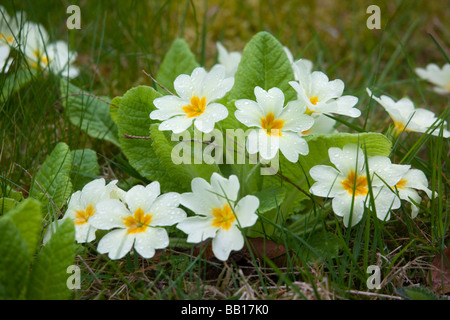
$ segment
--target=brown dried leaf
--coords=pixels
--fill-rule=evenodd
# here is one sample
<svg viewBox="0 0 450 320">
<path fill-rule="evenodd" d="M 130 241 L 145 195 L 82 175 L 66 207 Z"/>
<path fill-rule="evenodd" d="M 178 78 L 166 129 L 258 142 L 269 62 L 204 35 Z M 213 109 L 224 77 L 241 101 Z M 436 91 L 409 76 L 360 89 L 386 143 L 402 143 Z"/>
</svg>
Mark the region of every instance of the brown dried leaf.
<svg viewBox="0 0 450 320">
<path fill-rule="evenodd" d="M 432 262 L 432 268 L 430 272 L 431 280 L 430 284 L 435 292 L 439 294 L 443 294 L 450 293 L 450 247 L 447 247 L 444 251 L 444 256 L 441 254 L 436 255 L 436 256 Z"/>
</svg>

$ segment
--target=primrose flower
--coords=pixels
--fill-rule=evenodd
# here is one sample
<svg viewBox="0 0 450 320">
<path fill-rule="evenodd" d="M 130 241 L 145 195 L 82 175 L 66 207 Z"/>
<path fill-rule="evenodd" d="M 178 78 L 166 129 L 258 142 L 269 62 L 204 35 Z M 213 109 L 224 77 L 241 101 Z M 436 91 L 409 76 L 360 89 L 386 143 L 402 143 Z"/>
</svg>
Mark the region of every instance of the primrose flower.
<svg viewBox="0 0 450 320">
<path fill-rule="evenodd" d="M 214 102 L 218 99 L 222 98 L 232 87 L 234 83 L 234 78 L 230 77 L 226 78 L 226 71 L 224 66 L 220 65 L 215 65 L 208 74 L 204 68 L 199 67 L 195 69 L 190 76 L 185 74 L 180 75 L 175 79 L 174 84 L 175 90 L 179 96 L 169 95 L 154 99 L 154 104 L 157 109 L 151 112 L 150 118 L 154 120 L 160 120 L 164 121 L 159 125 L 159 130 L 170 130 L 176 133 L 180 133 L 188 129 L 193 123 L 197 129 L 205 133 L 209 133 L 214 129 L 215 123 L 224 119 L 228 116 L 228 110 L 224 105 Z"/>
<path fill-rule="evenodd" d="M 417 75 L 421 78 L 426 80 L 436 86 L 432 89 L 437 93 L 442 94 L 450 94 L 450 64 L 446 63 L 442 68 L 433 63 L 428 64 L 426 68 L 416 68 L 415 71 Z"/>
<path fill-rule="evenodd" d="M 242 99 L 236 101 L 235 104 L 237 108 L 235 115 L 238 120 L 247 126 L 259 128 L 250 132 L 247 142 L 247 150 L 251 155 L 259 151 L 261 157 L 267 160 L 274 158 L 279 149 L 287 159 L 292 162 L 297 162 L 299 154 L 306 155 L 309 151 L 308 145 L 302 136 L 302 132 L 310 129 L 314 123 L 313 118 L 305 114 L 306 107 L 298 101 L 291 101 L 283 108 L 285 99 L 283 92 L 280 89 L 275 87 L 266 91 L 259 87 L 255 87 L 254 92 L 257 101 Z"/>
<path fill-rule="evenodd" d="M 64 219 L 72 219 L 75 225 L 76 241 L 79 243 L 92 242 L 95 238 L 95 233 L 97 229 L 92 224 L 92 217 L 96 215 L 98 211 L 97 206 L 102 201 L 110 198 L 119 188 L 116 186 L 117 180 L 111 182 L 106 184 L 104 179 L 100 178 L 92 181 L 87 184 L 79 191 L 77 191 L 71 195 L 68 203 L 68 207 L 62 219 L 58 220 L 56 224 L 60 224 Z M 51 235 L 53 227 L 50 227 L 45 237 L 44 242 L 48 240 Z"/>
<path fill-rule="evenodd" d="M 259 206 L 259 201 L 257 197 L 250 195 L 244 197 L 237 201 L 238 193 L 240 187 L 238 177 L 232 174 L 228 179 L 224 178 L 217 173 L 213 173 L 210 184 L 205 180 L 201 178 L 194 178 L 191 183 L 192 189 L 192 193 L 185 193 L 181 195 L 181 204 L 198 215 L 190 217 L 177 224 L 177 228 L 188 234 L 187 242 L 194 243 L 198 243 L 209 238 L 213 238 L 212 243 L 212 249 L 216 257 L 223 261 L 227 260 L 232 250 L 241 250 L 244 244 L 244 240 L 241 229 L 255 224 L 258 217 L 255 212 Z"/>
<path fill-rule="evenodd" d="M 241 53 L 239 52 L 228 52 L 224 46 L 219 42 L 217 42 L 218 56 L 218 62 L 219 64 L 224 66 L 226 71 L 226 77 L 232 77 L 234 76 L 236 72 L 241 59 Z"/>
<path fill-rule="evenodd" d="M 433 112 L 422 108 L 415 108 L 413 102 L 408 98 L 402 98 L 396 102 L 391 98 L 385 95 L 379 97 L 373 96 L 371 90 L 367 88 L 367 94 L 381 105 L 391 117 L 394 123 L 394 133 L 396 136 L 400 135 L 403 131 L 424 133 L 428 131 L 430 127 L 437 124 L 438 120 Z M 438 126 L 431 134 L 437 136 L 439 135 L 440 129 Z M 444 128 L 443 135 L 446 138 L 450 136 L 450 132 L 445 129 Z M 444 120 L 444 125 L 448 124 Z"/>
<path fill-rule="evenodd" d="M 101 202 L 97 205 L 97 214 L 91 218 L 92 223 L 96 228 L 104 230 L 114 229 L 105 235 L 100 241 L 98 245 L 98 251 L 101 253 L 107 253 L 111 259 L 119 259 L 124 256 L 134 247 L 139 254 L 145 258 L 150 258 L 154 256 L 156 249 L 166 248 L 169 244 L 169 240 L 167 232 L 163 227 L 172 225 L 178 223 L 186 217 L 186 213 L 178 207 L 180 203 L 180 194 L 172 192 L 160 195 L 160 182 L 154 181 L 145 187 L 138 185 L 133 187 L 123 195 L 124 203 L 119 199 L 108 199 Z"/>
<path fill-rule="evenodd" d="M 64 77 L 74 78 L 79 75 L 79 69 L 71 64 L 76 60 L 77 54 L 78 53 L 69 51 L 67 44 L 63 41 L 58 41 L 54 43 L 49 43 L 49 37 L 44 27 L 38 24 L 30 22 L 25 22 L 22 32 L 23 34 L 21 38 L 23 42 L 24 52 L 29 62 L 30 66 L 34 69 L 44 69 L 49 68 L 54 74 L 60 74 Z"/>
<path fill-rule="evenodd" d="M 360 110 L 354 107 L 358 101 L 358 98 L 353 96 L 348 95 L 342 96 L 344 88 L 344 83 L 342 80 L 338 79 L 330 81 L 325 73 L 318 71 L 309 72 L 307 64 L 303 63 L 294 63 L 292 68 L 297 69 L 295 73 L 298 75 L 298 81 L 290 81 L 289 84 L 296 90 L 298 99 L 307 106 L 306 113 L 310 115 L 316 113 L 345 115 L 352 117 L 359 117 L 361 114 Z"/>
<path fill-rule="evenodd" d="M 310 188 L 311 193 L 317 196 L 329 198 L 333 198 L 332 203 L 332 207 L 335 214 L 343 218 L 343 222 L 346 227 L 356 225 L 361 219 L 363 215 L 365 207 L 370 205 L 369 196 L 369 178 L 370 180 L 377 215 L 380 220 L 388 220 L 390 217 L 390 210 L 399 208 L 401 204 L 400 201 L 393 190 L 387 187 L 394 186 L 409 167 L 402 168 L 397 165 L 393 165 L 387 157 L 377 156 L 368 159 L 369 173 L 368 179 L 365 163 L 365 157 L 363 152 L 360 148 L 353 144 L 349 144 L 341 148 L 329 148 L 329 154 L 330 160 L 335 167 L 324 165 L 318 165 L 311 168 L 310 173 L 311 177 L 316 181 Z"/>
<path fill-rule="evenodd" d="M 19 11 L 12 17 L 10 17 L 4 7 L 0 5 L 0 46 L 7 45 L 13 47 L 17 46 L 17 36 L 18 38 L 20 28 L 24 21 L 25 15 L 24 11 Z"/>
<path fill-rule="evenodd" d="M 395 187 L 398 192 L 400 199 L 405 200 L 411 203 L 411 214 L 413 219 L 418 215 L 419 209 L 414 203 L 420 203 L 422 199 L 418 192 L 415 190 L 421 190 L 425 192 L 430 199 L 432 196 L 432 191 L 428 187 L 428 181 L 425 175 L 421 170 L 415 169 L 409 169 L 401 178 L 395 185 Z M 437 196 L 436 192 L 434 196 Z"/>
</svg>

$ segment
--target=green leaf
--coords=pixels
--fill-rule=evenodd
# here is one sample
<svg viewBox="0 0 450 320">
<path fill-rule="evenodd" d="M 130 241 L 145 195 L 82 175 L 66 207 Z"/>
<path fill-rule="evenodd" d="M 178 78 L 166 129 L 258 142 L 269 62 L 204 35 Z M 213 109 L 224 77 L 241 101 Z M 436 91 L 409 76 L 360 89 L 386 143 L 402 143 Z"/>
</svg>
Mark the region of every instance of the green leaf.
<svg viewBox="0 0 450 320">
<path fill-rule="evenodd" d="M 60 209 L 72 192 L 72 185 L 70 179 L 70 175 L 72 163 L 72 159 L 69 148 L 65 143 L 61 142 L 56 145 L 54 149 L 44 162 L 35 176 L 35 180 L 30 188 L 29 196 L 38 200 L 45 206 L 50 203 L 50 199 Z"/>
<path fill-rule="evenodd" d="M 410 286 L 412 287 L 407 287 L 397 288 L 396 291 L 397 293 L 407 300 L 439 300 L 440 298 L 435 293 L 428 289 L 424 287 L 418 286 Z"/>
<path fill-rule="evenodd" d="M 100 173 L 100 167 L 98 163 L 97 153 L 91 149 L 80 149 L 71 151 L 72 159 L 72 166 L 71 177 L 73 185 L 73 191 L 81 190 L 85 185 L 96 178 Z"/>
<path fill-rule="evenodd" d="M 306 241 L 309 247 L 305 245 L 301 245 L 300 249 L 299 254 L 301 261 L 308 262 L 306 261 L 316 262 L 320 261 L 324 259 L 332 259 L 338 256 L 340 245 L 339 237 L 332 233 L 323 231 L 319 231 L 312 234 Z M 290 247 L 295 248 L 295 244 Z"/>
<path fill-rule="evenodd" d="M 173 85 L 175 78 L 181 74 L 186 74 L 190 75 L 195 68 L 199 66 L 195 59 L 194 55 L 191 51 L 188 45 L 184 39 L 175 39 L 171 47 L 165 56 L 158 72 L 156 80 L 171 92 L 175 94 L 175 90 Z M 158 86 L 157 90 L 163 94 L 168 94 L 166 91 Z"/>
<path fill-rule="evenodd" d="M 122 97 L 118 96 L 119 97 L 116 97 L 112 100 L 110 105 L 109 106 L 109 112 L 112 120 L 117 124 L 118 110 L 119 110 L 120 102 Z"/>
<path fill-rule="evenodd" d="M 0 189 L 0 197 L 5 197 L 13 199 L 19 202 L 23 199 L 23 194 L 20 192 L 15 190 L 8 185 L 6 185 L 5 189 L 1 188 Z"/>
<path fill-rule="evenodd" d="M 41 210 L 41 204 L 36 200 L 31 198 L 27 198 L 27 199 L 18 204 L 15 208 L 9 211 L 5 216 L 11 219 L 20 233 L 21 237 L 25 240 L 28 246 L 28 251 L 31 257 L 35 253 L 38 244 L 41 227 L 41 221 L 42 217 Z"/>
<path fill-rule="evenodd" d="M 15 93 L 34 79 L 38 71 L 31 69 L 29 70 L 20 70 L 12 74 L 8 74 L 4 80 L 0 80 L 1 93 L 0 98 L 0 102 L 4 102 Z"/>
<path fill-rule="evenodd" d="M 223 120 L 223 127 L 228 128 L 247 128 L 237 120 L 234 115 L 236 108 L 234 102 L 239 99 L 248 99 L 255 100 L 254 89 L 257 85 L 266 91 L 276 86 L 283 91 L 285 95 L 285 102 L 296 99 L 296 91 L 289 85 L 289 81 L 294 81 L 295 79 L 291 65 L 281 43 L 268 32 L 258 32 L 244 48 L 239 66 L 235 75 L 235 83 L 231 90 L 221 101 L 227 105 L 229 112 L 228 118 Z"/>
<path fill-rule="evenodd" d="M 12 198 L 5 197 L 1 197 L 0 200 L 0 215 L 7 213 L 7 212 L 16 207 L 19 203 L 18 201 Z"/>
<path fill-rule="evenodd" d="M 50 239 L 43 247 L 37 256 L 31 272 L 26 295 L 27 299 L 36 300 L 57 300 L 68 299 L 72 293 L 67 286 L 67 280 L 69 276 L 67 272 L 67 268 L 74 264 L 75 254 L 75 233 L 74 224 L 71 219 L 65 219 L 52 235 Z"/>
<path fill-rule="evenodd" d="M 0 297 L 1 300 L 7 299 L 14 300 L 18 299 L 27 281 L 27 275 L 31 257 L 29 252 L 27 242 L 22 237 L 18 229 L 10 217 L 2 217 L 0 220 Z"/>
<path fill-rule="evenodd" d="M 161 164 L 165 169 L 165 171 L 168 175 L 161 176 L 158 180 L 161 184 L 162 189 L 167 189 L 167 186 L 172 185 L 173 180 L 177 182 L 175 188 L 170 191 L 185 192 L 190 191 L 192 178 L 199 177 L 209 180 L 213 172 L 218 172 L 220 168 L 215 164 L 207 164 L 203 162 L 198 164 L 195 164 L 192 156 L 190 163 L 185 163 L 175 164 L 172 159 L 172 151 L 176 144 L 181 143 L 177 141 L 172 142 L 169 133 L 158 130 L 158 124 L 152 124 L 150 130 L 150 135 L 152 139 L 152 146 L 156 155 L 159 159 Z M 201 148 L 204 145 L 200 145 Z"/>
<path fill-rule="evenodd" d="M 260 203 L 258 210 L 260 213 L 264 213 L 273 209 L 275 209 L 280 206 L 280 205 L 284 200 L 286 194 L 286 190 L 281 187 L 270 187 L 262 190 L 253 194 L 259 199 Z"/>
<path fill-rule="evenodd" d="M 117 137 L 117 127 L 110 115 L 110 108 L 107 102 L 110 102 L 108 98 L 101 96 L 101 100 L 73 85 L 65 80 L 61 80 L 61 94 L 64 98 L 62 101 L 63 106 L 68 117 L 71 123 L 87 133 L 90 136 L 97 139 L 103 139 L 109 141 L 118 146 L 119 144 Z"/>
<path fill-rule="evenodd" d="M 154 99 L 163 96 L 151 87 L 145 86 L 138 86 L 127 91 L 120 101 L 120 106 L 117 119 L 117 123 L 119 132 L 119 139 L 121 147 L 131 166 L 142 176 L 152 181 L 157 180 L 161 182 L 160 180 L 167 181 L 164 184 L 168 190 L 175 190 L 177 186 L 177 181 L 169 181 L 167 172 L 155 152 L 152 145 L 152 141 L 149 136 L 149 132 L 152 121 L 149 116 L 151 111 L 155 109 L 153 102 Z M 133 137 L 141 137 L 139 138 L 131 138 Z M 147 137 L 149 139 L 141 139 Z"/>
</svg>

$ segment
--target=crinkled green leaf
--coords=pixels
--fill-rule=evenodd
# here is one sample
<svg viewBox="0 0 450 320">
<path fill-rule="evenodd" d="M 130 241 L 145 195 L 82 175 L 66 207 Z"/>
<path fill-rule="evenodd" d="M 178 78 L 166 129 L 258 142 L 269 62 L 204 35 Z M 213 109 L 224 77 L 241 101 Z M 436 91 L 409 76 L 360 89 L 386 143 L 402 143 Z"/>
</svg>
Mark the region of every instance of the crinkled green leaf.
<svg viewBox="0 0 450 320">
<path fill-rule="evenodd" d="M 8 212 L 5 216 L 10 218 L 15 225 L 19 231 L 21 236 L 26 242 L 28 246 L 28 250 L 31 256 L 35 253 L 38 244 L 41 227 L 41 221 L 42 217 L 41 210 L 41 204 L 36 199 L 28 198 L 23 201 L 19 203 L 16 207 Z"/>
<path fill-rule="evenodd" d="M 190 50 L 189 46 L 184 39 L 175 39 L 171 47 L 165 56 L 158 72 L 156 80 L 171 92 L 175 94 L 173 83 L 177 76 L 181 74 L 191 74 L 194 69 L 199 66 L 197 62 L 196 62 L 194 54 Z M 163 94 L 168 94 L 165 90 L 158 86 L 157 90 Z"/>
<path fill-rule="evenodd" d="M 29 265 L 31 256 L 29 252 L 27 243 L 21 235 L 19 230 L 10 217 L 1 217 L 0 222 L 0 300 L 7 299 L 13 300 L 18 299 L 26 283 Z"/>
<path fill-rule="evenodd" d="M 30 190 L 29 196 L 38 200 L 45 206 L 51 201 L 60 209 L 72 192 L 72 184 L 70 180 L 70 175 L 72 164 L 72 158 L 69 148 L 66 143 L 61 142 L 56 145 L 54 149 L 44 162 L 41 167 L 35 175 Z"/>
<path fill-rule="evenodd" d="M 16 190 L 15 190 L 8 185 L 6 185 L 5 188 L 6 189 L 0 188 L 0 197 L 5 197 L 13 199 L 17 201 L 21 201 L 23 198 L 23 194 L 20 192 Z"/>
<path fill-rule="evenodd" d="M 438 296 L 432 291 L 427 288 L 419 286 L 412 286 L 408 287 L 404 287 L 395 289 L 397 293 L 407 300 L 440 300 L 440 297 Z"/>
<path fill-rule="evenodd" d="M 90 136 L 94 138 L 107 140 L 118 146 L 119 144 L 117 137 L 117 127 L 110 115 L 110 107 L 105 101 L 109 102 L 109 99 L 105 97 L 101 97 L 101 100 L 93 96 L 87 92 L 73 85 L 65 80 L 61 80 L 61 95 L 63 96 L 62 103 L 66 113 L 71 123 L 87 133 Z"/>
<path fill-rule="evenodd" d="M 100 167 L 98 163 L 97 153 L 91 149 L 80 149 L 71 151 L 72 159 L 72 166 L 71 177 L 73 185 L 73 191 L 81 190 L 86 184 L 93 180 L 97 178 L 100 173 Z"/>
<path fill-rule="evenodd" d="M 280 206 L 283 201 L 287 191 L 283 188 L 278 186 L 276 187 L 269 187 L 253 194 L 259 199 L 260 204 L 258 210 L 260 213 L 264 213 L 270 210 L 275 209 Z"/>
<path fill-rule="evenodd" d="M 74 224 L 71 219 L 65 219 L 51 236 L 50 240 L 46 243 L 38 254 L 35 261 L 32 266 L 32 270 L 29 279 L 26 298 L 33 300 L 57 300 L 68 299 L 72 293 L 67 286 L 67 280 L 70 275 L 67 272 L 67 268 L 74 264 L 75 254 L 75 233 Z"/>
<path fill-rule="evenodd" d="M 276 86 L 282 90 L 285 95 L 285 101 L 296 99 L 296 91 L 289 85 L 289 81 L 294 81 L 295 79 L 291 65 L 281 43 L 273 36 L 267 32 L 258 32 L 245 47 L 243 51 L 241 60 L 235 75 L 235 83 L 231 90 L 221 101 L 227 105 L 229 111 L 229 115 L 227 119 L 223 120 L 223 127 L 228 128 L 247 128 L 237 120 L 234 115 L 236 108 L 234 102 L 239 99 L 248 99 L 255 100 L 254 89 L 257 85 L 266 91 Z"/>
<path fill-rule="evenodd" d="M 172 143 L 170 134 L 159 130 L 158 128 L 158 124 L 152 124 L 150 130 L 150 135 L 152 139 L 152 146 L 162 165 L 168 174 L 170 182 L 175 181 L 177 182 L 177 187 L 172 191 L 182 192 L 186 192 L 190 190 L 191 186 L 191 180 L 196 177 L 200 177 L 209 180 L 213 172 L 218 172 L 220 168 L 215 164 L 207 164 L 203 162 L 198 164 L 194 163 L 194 157 L 191 157 L 191 163 L 184 164 L 186 163 L 175 164 L 172 159 L 172 151 L 175 145 L 180 142 L 176 141 Z M 162 187 L 168 182 L 164 179 L 159 179 Z M 193 150 L 191 154 L 194 154 Z"/>
<path fill-rule="evenodd" d="M 307 261 L 316 262 L 321 261 L 324 259 L 331 259 L 337 257 L 340 248 L 340 244 L 339 237 L 332 233 L 323 231 L 319 231 L 312 234 L 309 238 L 305 240 L 309 247 L 303 244 L 300 245 L 299 255 L 302 261 L 307 262 Z M 291 246 L 294 248 L 296 246 Z"/>
<path fill-rule="evenodd" d="M 131 166 L 142 176 L 152 181 L 156 180 L 165 186 L 165 190 L 176 190 L 178 186 L 178 182 L 171 179 L 157 155 L 152 145 L 152 141 L 149 136 L 149 132 L 152 121 L 149 116 L 151 111 L 155 109 L 153 102 L 154 99 L 163 96 L 151 87 L 145 86 L 138 86 L 127 91 L 121 100 L 117 120 L 119 132 L 119 139 L 121 147 Z"/>
<path fill-rule="evenodd" d="M 5 197 L 1 197 L 0 200 L 0 215 L 7 213 L 7 212 L 16 207 L 19 203 L 18 201 L 12 198 Z"/>
<path fill-rule="evenodd" d="M 118 97 L 116 97 L 112 100 L 110 105 L 109 106 L 109 112 L 112 120 L 117 124 L 118 111 L 119 109 L 121 98 L 119 95 Z"/>
</svg>

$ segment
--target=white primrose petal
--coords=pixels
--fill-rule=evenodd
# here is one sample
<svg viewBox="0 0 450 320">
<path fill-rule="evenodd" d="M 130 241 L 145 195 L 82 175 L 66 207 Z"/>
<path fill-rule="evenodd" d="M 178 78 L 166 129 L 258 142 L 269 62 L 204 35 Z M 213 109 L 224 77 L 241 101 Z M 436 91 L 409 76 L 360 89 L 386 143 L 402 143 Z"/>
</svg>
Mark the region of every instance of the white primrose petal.
<svg viewBox="0 0 450 320">
<path fill-rule="evenodd" d="M 199 96 L 203 95 L 203 90 L 205 83 L 206 85 L 205 79 L 208 73 L 207 72 L 203 67 L 196 67 L 191 74 L 190 78 L 192 82 L 193 88 L 193 94 L 199 95 Z"/>
<path fill-rule="evenodd" d="M 358 102 L 358 98 L 357 97 L 346 95 L 348 96 L 344 96 L 340 97 L 336 100 L 337 104 L 337 110 L 333 113 L 349 116 L 355 118 L 360 116 L 361 115 L 361 111 L 357 108 L 353 108 L 357 103 Z"/>
<path fill-rule="evenodd" d="M 356 225 L 361 219 L 363 215 L 364 211 L 364 204 L 365 196 L 354 197 L 353 206 L 352 203 L 352 195 L 347 194 L 337 197 L 333 198 L 332 203 L 332 208 L 336 215 L 343 217 L 343 222 L 345 227 Z"/>
<path fill-rule="evenodd" d="M 282 137 L 279 138 L 279 148 L 283 155 L 291 162 L 296 163 L 298 160 L 299 154 L 304 155 L 308 155 L 309 151 L 308 143 L 304 140 L 300 134 L 292 132 L 285 132 Z"/>
<path fill-rule="evenodd" d="M 224 66 L 220 65 L 215 65 L 205 77 L 204 82 L 202 94 L 207 97 L 208 101 L 213 101 L 221 98 L 229 91 L 230 91 L 234 84 L 234 77 L 225 78 L 226 74 L 226 70 Z"/>
<path fill-rule="evenodd" d="M 377 188 L 379 187 L 374 187 L 372 192 L 374 196 L 375 210 L 378 218 L 382 221 L 388 221 L 390 218 L 390 211 L 394 209 L 398 209 L 401 204 L 400 200 L 392 189 L 385 187 Z M 369 200 L 366 204 L 366 207 L 370 205 Z"/>
<path fill-rule="evenodd" d="M 195 86 L 191 78 L 191 76 L 184 74 L 178 75 L 174 82 L 174 89 L 181 99 L 187 102 L 190 102 L 191 97 L 195 94 L 197 94 Z"/>
<path fill-rule="evenodd" d="M 337 170 L 330 166 L 321 165 L 317 165 L 310 169 L 310 174 L 312 178 L 316 181 L 310 188 L 310 192 L 317 196 L 326 197 L 332 198 L 336 196 L 344 190 L 341 184 L 343 178 L 341 174 Z"/>
<path fill-rule="evenodd" d="M 280 138 L 277 136 L 273 135 L 268 135 L 265 130 L 258 130 L 257 133 L 257 147 L 261 157 L 266 160 L 270 160 L 274 158 L 276 155 L 279 149 L 280 143 Z"/>
<path fill-rule="evenodd" d="M 211 187 L 217 194 L 222 195 L 225 201 L 229 200 L 233 202 L 237 200 L 238 193 L 240 186 L 239 181 L 236 175 L 232 175 L 227 179 L 223 177 L 217 173 L 213 173 L 211 177 Z"/>
<path fill-rule="evenodd" d="M 189 118 L 184 115 L 180 116 L 176 116 L 170 119 L 164 121 L 158 126 L 159 130 L 164 131 L 172 131 L 176 134 L 181 133 L 185 131 L 192 125 L 193 119 L 194 118 Z"/>
<path fill-rule="evenodd" d="M 279 117 L 281 119 L 285 120 L 284 124 L 283 129 L 300 133 L 309 129 L 313 126 L 314 120 L 311 116 L 304 114 L 306 110 L 306 105 L 297 99 L 296 101 L 289 102 L 283 110 Z"/>
<path fill-rule="evenodd" d="M 141 185 L 137 185 L 133 187 L 126 193 L 125 197 L 125 201 L 127 204 L 129 209 L 133 214 L 140 207 L 145 213 L 149 212 L 153 202 L 160 194 L 160 185 L 158 181 L 154 181 L 145 187 Z"/>
<path fill-rule="evenodd" d="M 236 100 L 235 105 L 237 109 L 235 112 L 235 117 L 242 123 L 248 127 L 261 127 L 261 118 L 265 118 L 262 110 L 258 103 L 252 100 L 246 99 Z"/>
<path fill-rule="evenodd" d="M 195 216 L 193 217 L 189 217 L 177 224 L 177 228 L 179 229 L 188 235 L 186 242 L 190 243 L 198 243 L 203 241 L 209 238 L 213 238 L 216 235 L 218 228 L 213 226 L 211 217 L 205 217 Z"/>
<path fill-rule="evenodd" d="M 303 135 L 326 134 L 336 133 L 337 131 L 335 128 L 336 120 L 332 119 L 324 114 L 317 113 L 319 114 L 314 114 L 313 113 L 312 118 L 314 122 L 313 126 L 311 128 L 307 130 L 302 132 Z"/>
<path fill-rule="evenodd" d="M 238 251 L 242 249 L 244 245 L 244 239 L 240 230 L 234 225 L 227 230 L 222 229 L 222 228 L 218 230 L 216 235 L 212 242 L 212 249 L 214 254 L 219 260 L 226 261 L 228 258 L 232 250 Z"/>
<path fill-rule="evenodd" d="M 261 131 L 265 132 L 262 130 L 257 129 L 259 130 L 251 130 L 248 135 L 246 141 L 246 147 L 249 154 L 252 155 L 256 154 L 258 151 L 258 140 L 259 132 Z"/>
<path fill-rule="evenodd" d="M 414 218 L 418 215 L 419 211 L 419 207 L 417 207 L 414 203 L 420 204 L 422 200 L 420 196 L 417 191 L 411 188 L 405 188 L 403 189 L 398 189 L 398 192 L 400 199 L 407 201 L 411 204 L 411 214 L 412 218 Z"/>
<path fill-rule="evenodd" d="M 152 217 L 151 226 L 170 226 L 175 224 L 181 221 L 187 217 L 185 211 L 178 207 L 180 203 L 180 195 L 174 192 L 170 192 L 160 196 L 154 201 L 150 211 Z"/>
<path fill-rule="evenodd" d="M 390 159 L 388 157 L 380 156 L 373 156 L 368 159 L 369 172 L 371 173 L 372 185 L 375 186 L 382 186 L 387 184 L 389 186 L 394 186 L 401 178 L 410 168 L 410 165 L 400 165 L 392 164 Z"/>
<path fill-rule="evenodd" d="M 117 229 L 110 232 L 104 236 L 102 238 L 99 242 L 97 249 L 100 253 L 104 254 L 108 253 L 109 258 L 114 260 L 119 259 L 125 256 L 132 248 L 135 238 L 134 236 L 127 233 L 127 229 Z"/>
<path fill-rule="evenodd" d="M 107 188 L 105 188 L 105 180 L 102 178 L 91 181 L 82 188 L 80 197 L 80 201 L 85 205 L 94 204 L 101 200 L 105 199 L 109 197 L 109 193 Z"/>
<path fill-rule="evenodd" d="M 194 124 L 197 129 L 202 132 L 206 133 L 210 133 L 214 129 L 215 123 L 224 119 L 228 116 L 228 109 L 221 104 L 217 103 L 213 103 L 208 105 L 203 113 L 199 116 L 195 118 Z"/>
<path fill-rule="evenodd" d="M 428 187 L 428 180 L 426 176 L 421 170 L 415 169 L 410 169 L 403 177 L 406 181 L 405 187 L 407 188 L 411 188 L 424 191 L 431 200 L 432 197 L 432 192 Z M 435 197 L 437 197 L 437 195 L 435 192 Z"/>
<path fill-rule="evenodd" d="M 217 190 L 213 189 L 211 185 L 205 180 L 201 178 L 197 177 L 191 181 L 191 188 L 194 195 L 201 198 L 202 207 L 207 207 L 209 212 L 213 208 L 222 206 L 223 200 L 216 194 L 222 194 Z M 181 204 L 185 205 L 185 198 L 182 193 L 181 198 Z"/>
<path fill-rule="evenodd" d="M 78 243 L 85 243 L 93 241 L 96 238 L 95 233 L 97 229 L 94 227 L 89 223 L 84 223 L 86 224 L 79 225 L 75 225 L 75 232 L 76 230 L 75 238 Z"/>
<path fill-rule="evenodd" d="M 93 225 L 96 229 L 107 230 L 115 228 L 123 228 L 125 227 L 123 219 L 127 217 L 130 213 L 126 207 L 125 207 L 124 203 L 117 199 L 109 199 L 101 201 L 97 204 L 96 209 L 96 213 L 89 219 L 89 223 Z"/>
<path fill-rule="evenodd" d="M 135 238 L 134 247 L 139 254 L 143 257 L 148 259 L 153 257 L 155 253 L 155 249 L 161 249 L 166 248 L 169 244 L 169 238 L 167 232 L 164 228 L 147 228 L 145 232 L 135 234 Z"/>
<path fill-rule="evenodd" d="M 185 112 L 181 109 L 188 104 L 186 101 L 176 96 L 169 95 L 163 97 L 157 98 L 153 101 L 154 105 L 158 109 L 151 112 L 149 117 L 154 120 L 166 120 L 174 116 L 185 115 Z"/>
<path fill-rule="evenodd" d="M 284 103 L 285 98 L 283 93 L 280 89 L 275 87 L 270 89 L 267 91 L 259 87 L 255 87 L 254 92 L 257 102 L 260 106 L 263 111 L 263 114 L 266 115 L 271 112 L 278 118 L 279 114 L 281 113 Z"/>
<path fill-rule="evenodd" d="M 330 148 L 328 153 L 330 160 L 336 167 L 340 172 L 346 176 L 352 170 L 358 173 L 363 168 L 364 164 L 364 154 L 362 150 L 354 144 L 347 144 L 343 149 L 337 148 Z"/>
<path fill-rule="evenodd" d="M 259 200 L 256 196 L 248 195 L 239 200 L 239 201 L 235 207 L 234 212 L 238 221 L 238 225 L 243 228 L 251 226 L 255 224 L 259 216 L 255 213 L 259 206 Z"/>
</svg>

